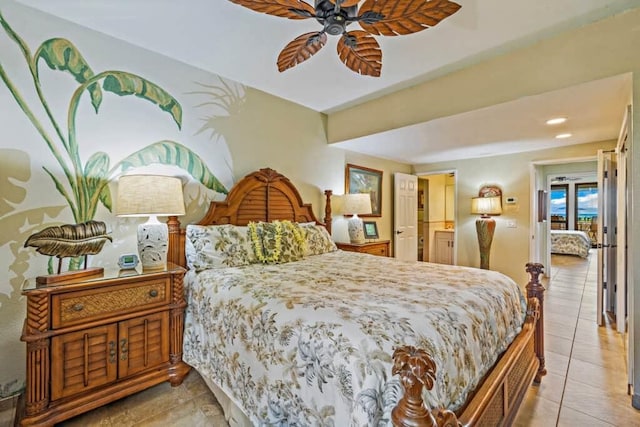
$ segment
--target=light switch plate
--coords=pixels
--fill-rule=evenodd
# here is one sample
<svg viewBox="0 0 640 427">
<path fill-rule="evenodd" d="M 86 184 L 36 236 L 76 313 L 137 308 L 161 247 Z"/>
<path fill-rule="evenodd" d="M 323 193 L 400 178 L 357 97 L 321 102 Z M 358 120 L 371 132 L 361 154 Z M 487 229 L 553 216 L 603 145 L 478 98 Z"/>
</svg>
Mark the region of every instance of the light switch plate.
<svg viewBox="0 0 640 427">
<path fill-rule="evenodd" d="M 516 220 L 508 220 L 507 223 L 507 227 L 510 228 L 517 228 L 517 224 Z"/>
</svg>

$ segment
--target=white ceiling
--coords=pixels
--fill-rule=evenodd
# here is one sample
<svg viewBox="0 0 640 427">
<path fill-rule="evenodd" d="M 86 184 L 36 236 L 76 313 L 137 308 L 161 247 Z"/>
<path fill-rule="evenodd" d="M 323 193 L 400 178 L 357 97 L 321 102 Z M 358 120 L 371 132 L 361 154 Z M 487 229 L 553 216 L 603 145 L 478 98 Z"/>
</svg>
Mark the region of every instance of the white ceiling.
<svg viewBox="0 0 640 427">
<path fill-rule="evenodd" d="M 458 0 L 461 10 L 435 27 L 415 34 L 395 37 L 377 37 L 383 52 L 382 76 L 378 78 L 361 76 L 344 67 L 336 53 L 336 38 L 331 37 L 322 50 L 307 61 L 283 73 L 278 73 L 275 62 L 279 52 L 288 42 L 303 33 L 318 30 L 321 25 L 313 19 L 294 21 L 254 12 L 227 0 L 120 0 L 98 1 L 76 0 L 16 0 L 21 3 L 266 92 L 322 112 L 330 112 L 365 101 L 481 60 L 534 42 L 565 30 L 578 27 L 638 5 L 638 0 Z M 627 98 L 620 94 L 630 82 L 620 77 L 552 94 L 527 98 L 510 103 L 343 143 L 342 147 L 376 156 L 413 164 L 542 148 L 556 144 L 578 143 L 616 138 Z M 568 116 L 574 138 L 560 142 L 551 138 L 555 131 L 539 124 L 556 113 Z"/>
<path fill-rule="evenodd" d="M 632 86 L 631 74 L 625 74 L 535 96 L 531 96 L 481 109 L 351 140 L 337 144 L 341 148 L 411 164 L 431 163 L 451 160 L 491 156 L 538 150 L 559 146 L 617 139 Z M 555 117 L 564 117 L 568 120 L 563 124 L 551 126 L 544 122 Z M 571 138 L 556 140 L 555 136 L 562 133 L 572 133 Z"/>
</svg>

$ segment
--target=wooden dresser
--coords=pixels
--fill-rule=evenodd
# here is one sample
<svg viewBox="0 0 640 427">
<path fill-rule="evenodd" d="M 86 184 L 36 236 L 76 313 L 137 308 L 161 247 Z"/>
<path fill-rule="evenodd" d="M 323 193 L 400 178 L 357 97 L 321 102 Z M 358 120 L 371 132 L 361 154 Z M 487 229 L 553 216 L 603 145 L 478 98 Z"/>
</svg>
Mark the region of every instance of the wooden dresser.
<svg viewBox="0 0 640 427">
<path fill-rule="evenodd" d="M 387 257 L 390 256 L 389 246 L 390 242 L 389 240 L 384 240 L 382 241 L 368 242 L 363 244 L 341 243 L 336 242 L 337 247 L 342 250 L 356 252 L 364 253 L 368 253 L 374 255 L 383 256 Z"/>
<path fill-rule="evenodd" d="M 21 339 L 27 343 L 27 374 L 26 387 L 19 419 L 22 425 L 51 425 L 167 380 L 174 386 L 179 385 L 191 368 L 182 361 L 182 343 L 185 302 L 183 294 L 183 281 L 185 269 L 170 263 L 165 269 L 141 272 L 140 266 L 137 270 L 107 271 L 102 275 L 48 285 L 40 285 L 33 281 L 27 283 L 23 293 L 27 298 L 27 314 Z"/>
</svg>

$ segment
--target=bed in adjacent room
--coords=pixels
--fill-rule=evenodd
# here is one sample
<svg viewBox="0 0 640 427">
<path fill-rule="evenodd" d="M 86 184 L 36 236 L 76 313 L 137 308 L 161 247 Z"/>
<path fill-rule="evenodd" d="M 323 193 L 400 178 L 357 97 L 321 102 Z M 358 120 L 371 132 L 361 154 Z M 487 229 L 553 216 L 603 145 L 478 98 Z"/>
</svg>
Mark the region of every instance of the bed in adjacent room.
<svg viewBox="0 0 640 427">
<path fill-rule="evenodd" d="M 551 253 L 556 254 L 574 255 L 586 258 L 591 247 L 591 240 L 589 236 L 586 232 L 577 230 L 551 230 L 550 234 L 551 240 Z"/>
<path fill-rule="evenodd" d="M 533 279 L 528 285 L 528 300 L 515 282 L 498 272 L 438 264 L 407 262 L 337 249 L 324 225 L 318 221 L 287 178 L 268 168 L 246 176 L 229 194 L 225 202 L 213 202 L 204 219 L 181 230 L 174 217 L 170 221 L 170 259 L 190 266 L 184 282 L 188 305 L 185 322 L 183 359 L 201 374 L 222 405 L 231 425 L 382 425 L 394 421 L 416 422 L 407 399 L 420 398 L 440 416 L 438 423 L 455 416 L 463 423 L 507 424 L 515 415 L 517 408 L 535 375 L 537 382 L 545 374 L 541 324 L 542 288 L 536 280 L 542 266 L 528 265 Z M 326 213 L 330 218 L 330 199 L 328 195 Z"/>
</svg>

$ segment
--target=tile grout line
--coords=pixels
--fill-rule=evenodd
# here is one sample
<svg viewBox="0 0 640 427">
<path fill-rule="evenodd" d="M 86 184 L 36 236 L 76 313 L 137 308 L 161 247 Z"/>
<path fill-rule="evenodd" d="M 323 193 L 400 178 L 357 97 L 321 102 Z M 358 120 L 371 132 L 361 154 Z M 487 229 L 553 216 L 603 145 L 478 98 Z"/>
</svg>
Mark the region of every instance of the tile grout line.
<svg viewBox="0 0 640 427">
<path fill-rule="evenodd" d="M 581 302 L 576 321 L 576 328 L 574 332 L 574 339 L 572 342 L 568 366 L 567 371 L 567 375 L 565 378 L 561 400 L 560 411 L 562 410 L 562 403 L 564 395 L 566 388 L 566 384 L 568 380 L 568 373 L 570 366 L 572 358 L 571 356 L 572 354 L 575 341 L 575 336 L 577 332 L 577 324 L 580 320 L 580 313 L 582 309 L 582 303 L 586 289 L 590 268 L 592 260 L 592 253 L 590 253 L 588 260 L 587 268 L 585 273 L 582 294 Z M 608 425 L 613 426 L 610 422 L 601 418 L 584 412 L 579 409 L 573 408 L 568 408 L 576 412 L 578 412 L 588 417 L 593 418 L 603 423 Z M 558 426 L 559 422 L 559 413 L 558 418 L 556 423 L 556 427 Z M 580 382 L 578 379 L 574 381 Z"/>
<path fill-rule="evenodd" d="M 582 309 L 582 303 L 584 299 L 584 294 L 586 286 L 587 277 L 591 261 L 591 257 L 590 255 L 587 267 L 586 272 L 582 281 L 582 291 L 580 299 L 580 303 L 576 317 L 570 351 L 569 352 L 569 358 L 565 375 L 563 383 L 562 392 L 560 399 L 558 413 L 556 419 L 556 427 L 559 425 L 560 415 L 562 411 L 563 403 L 568 379 L 568 375 L 571 364 L 572 356 L 575 343 L 576 336 L 578 324 L 580 317 L 580 313 Z"/>
<path fill-rule="evenodd" d="M 582 286 L 582 293 L 580 305 L 576 319 L 576 325 L 574 330 L 574 334 L 571 345 L 571 349 L 569 355 L 569 359 L 567 367 L 566 375 L 564 379 L 562 393 L 559 406 L 559 411 L 556 420 L 556 427 L 558 427 L 560 418 L 560 414 L 562 411 L 565 392 L 568 379 L 568 373 L 571 366 L 572 356 L 577 332 L 577 328 L 582 308 L 582 303 L 584 299 L 584 295 L 586 290 L 590 267 L 592 260 L 592 253 L 590 253 L 586 270 L 585 269 L 584 280 Z M 574 408 L 568 408 L 608 425 L 612 425 L 607 421 Z"/>
</svg>

